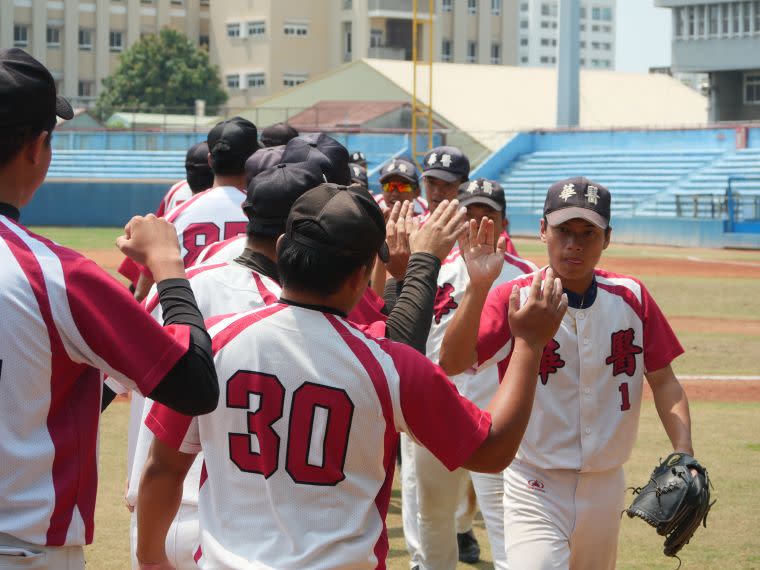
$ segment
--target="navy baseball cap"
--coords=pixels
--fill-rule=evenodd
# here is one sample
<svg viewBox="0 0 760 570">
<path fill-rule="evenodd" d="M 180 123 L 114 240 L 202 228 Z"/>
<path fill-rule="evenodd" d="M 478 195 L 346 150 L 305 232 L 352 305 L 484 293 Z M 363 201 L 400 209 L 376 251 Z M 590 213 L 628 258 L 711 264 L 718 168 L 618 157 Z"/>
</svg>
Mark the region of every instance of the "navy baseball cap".
<svg viewBox="0 0 760 570">
<path fill-rule="evenodd" d="M 582 218 L 603 229 L 609 228 L 611 204 L 611 196 L 607 188 L 583 177 L 576 177 L 559 181 L 552 185 L 548 190 L 544 207 L 544 215 L 549 225 L 555 226 L 575 218 Z"/>
<path fill-rule="evenodd" d="M 324 181 L 322 173 L 318 166 L 313 163 L 300 163 L 280 164 L 265 170 L 253 178 L 247 188 L 247 196 L 241 207 L 249 219 L 247 232 L 264 237 L 276 237 L 284 233 L 287 218 L 295 201 L 307 191 L 320 185 Z"/>
<path fill-rule="evenodd" d="M 246 160 L 245 165 L 246 183 L 249 184 L 251 180 L 261 172 L 281 163 L 285 147 L 283 144 L 279 146 L 275 146 L 262 148 L 257 151 Z"/>
<path fill-rule="evenodd" d="M 341 257 L 365 259 L 376 253 L 384 263 L 389 260 L 388 246 L 385 241 L 385 221 L 379 206 L 370 194 L 358 186 L 347 187 L 330 183 L 324 183 L 305 193 L 294 203 L 287 220 L 286 231 L 288 238 L 304 246 L 320 250 L 324 250 Z"/>
<path fill-rule="evenodd" d="M 351 176 L 351 182 L 363 186 L 366 190 L 369 186 L 368 179 L 366 168 L 358 164 L 352 163 L 349 165 Z"/>
<path fill-rule="evenodd" d="M 288 143 L 292 139 L 299 135 L 298 131 L 290 125 L 284 122 L 279 122 L 264 128 L 261 132 L 260 142 L 263 147 L 272 147 L 284 145 Z"/>
<path fill-rule="evenodd" d="M 481 204 L 499 212 L 504 213 L 506 209 L 506 202 L 504 190 L 498 182 L 482 178 L 478 178 L 462 184 L 459 188 L 457 198 L 461 207 L 466 207 L 473 204 Z"/>
<path fill-rule="evenodd" d="M 423 176 L 442 179 L 447 182 L 465 182 L 469 179 L 470 167 L 470 163 L 467 157 L 462 151 L 455 147 L 449 146 L 439 146 L 428 152 L 425 156 L 423 164 Z"/>
<path fill-rule="evenodd" d="M 419 185 L 419 174 L 417 169 L 413 162 L 405 158 L 395 158 L 382 167 L 379 182 L 382 184 L 394 177 L 398 177 L 415 185 Z"/>
<path fill-rule="evenodd" d="M 207 135 L 207 142 L 212 159 L 212 167 L 216 168 L 216 164 L 242 171 L 246 160 L 258 149 L 257 128 L 253 123 L 241 117 L 235 117 L 216 124 Z"/>
<path fill-rule="evenodd" d="M 350 184 L 349 157 L 347 149 L 335 139 L 323 133 L 301 135 L 290 140 L 287 144 L 281 160 L 284 163 L 295 162 L 314 161 L 319 164 L 328 182 L 345 186 Z"/>
<path fill-rule="evenodd" d="M 212 187 L 214 178 L 213 172 L 208 162 L 208 157 L 209 151 L 207 143 L 204 141 L 195 144 L 186 152 L 185 168 L 188 184 L 193 192 L 198 192 Z"/>
<path fill-rule="evenodd" d="M 56 117 L 68 120 L 73 119 L 74 113 L 70 103 L 64 98 L 57 94 L 54 79 L 46 67 L 26 52 L 17 48 L 0 50 L 0 128 L 28 126 L 51 130 L 56 124 Z"/>
</svg>

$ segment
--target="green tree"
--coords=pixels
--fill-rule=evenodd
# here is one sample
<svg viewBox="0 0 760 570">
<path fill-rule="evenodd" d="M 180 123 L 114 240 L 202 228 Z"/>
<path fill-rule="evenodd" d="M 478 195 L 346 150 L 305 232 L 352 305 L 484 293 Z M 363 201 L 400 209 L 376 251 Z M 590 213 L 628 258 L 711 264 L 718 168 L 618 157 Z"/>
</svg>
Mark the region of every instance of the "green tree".
<svg viewBox="0 0 760 570">
<path fill-rule="evenodd" d="M 227 95 L 222 87 L 218 68 L 210 63 L 207 51 L 192 44 L 184 34 L 166 27 L 158 33 L 144 36 L 120 56 L 120 64 L 114 73 L 103 81 L 105 89 L 100 95 L 96 104 L 96 114 L 105 121 L 113 112 L 121 110 L 139 112 L 193 113 L 195 99 L 205 99 L 208 113 L 217 113 L 219 106 L 227 102 Z"/>
</svg>

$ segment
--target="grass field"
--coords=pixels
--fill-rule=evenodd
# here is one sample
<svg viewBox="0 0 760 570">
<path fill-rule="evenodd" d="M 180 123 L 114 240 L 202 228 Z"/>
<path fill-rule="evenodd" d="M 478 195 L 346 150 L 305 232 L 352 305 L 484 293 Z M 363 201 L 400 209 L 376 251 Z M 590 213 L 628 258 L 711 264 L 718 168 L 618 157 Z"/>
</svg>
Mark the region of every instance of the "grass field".
<svg viewBox="0 0 760 570">
<path fill-rule="evenodd" d="M 707 529 L 701 528 L 683 553 L 683 569 L 760 569 L 760 491 L 760 434 L 758 420 L 760 403 L 691 402 L 696 454 L 709 468 L 718 501 L 709 517 Z M 750 324 L 760 320 L 760 286 L 752 275 L 728 277 L 719 276 L 683 277 L 643 271 L 636 275 L 645 282 L 668 317 L 698 317 L 725 328 L 740 322 L 731 332 L 676 329 L 687 353 L 675 362 L 677 372 L 685 374 L 759 375 L 760 336 Z M 95 544 L 87 549 L 88 567 L 96 570 L 129 569 L 128 548 L 129 516 L 122 502 L 125 473 L 126 433 L 128 406 L 116 403 L 103 415 L 100 451 L 101 474 L 96 521 L 97 528 Z M 678 562 L 662 556 L 662 540 L 644 522 L 624 517 L 620 539 L 618 569 L 672 569 Z M 629 484 L 639 484 L 645 480 L 658 458 L 666 454 L 669 446 L 651 401 L 644 401 L 638 442 L 626 471 Z M 760 264 L 760 252 L 645 247 L 637 248 L 612 245 L 605 255 L 631 259 L 678 260 L 693 258 L 705 260 Z M 63 244 L 87 251 L 110 251 L 120 230 L 107 228 L 91 229 L 40 228 L 40 232 Z M 388 521 L 391 544 L 389 568 L 401 570 L 408 567 L 400 519 L 400 489 L 395 484 Z M 516 244 L 522 256 L 539 259 L 544 253 L 544 246 L 536 240 L 517 239 Z M 483 551 L 483 562 L 476 568 L 490 568 L 488 545 L 482 521 L 475 526 Z"/>
</svg>

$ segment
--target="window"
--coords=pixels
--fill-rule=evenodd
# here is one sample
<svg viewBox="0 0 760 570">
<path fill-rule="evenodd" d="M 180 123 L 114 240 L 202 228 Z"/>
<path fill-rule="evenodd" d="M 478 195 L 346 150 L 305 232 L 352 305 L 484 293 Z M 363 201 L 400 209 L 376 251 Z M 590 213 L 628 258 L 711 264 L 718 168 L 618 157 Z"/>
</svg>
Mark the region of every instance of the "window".
<svg viewBox="0 0 760 570">
<path fill-rule="evenodd" d="M 723 4 L 720 6 L 722 13 L 721 34 L 725 35 L 729 34 L 730 30 L 729 25 L 729 5 Z"/>
<path fill-rule="evenodd" d="M 549 57 L 545 56 L 541 56 L 540 59 L 540 63 L 549 63 Z"/>
<path fill-rule="evenodd" d="M 601 9 L 601 19 L 604 21 L 612 21 L 612 8 L 608 7 L 606 7 Z"/>
<path fill-rule="evenodd" d="M 109 36 L 109 48 L 111 52 L 119 52 L 123 51 L 123 31 L 110 31 Z"/>
<path fill-rule="evenodd" d="M 207 49 L 208 49 L 210 41 L 210 39 L 209 35 L 205 34 L 201 35 L 199 35 L 199 46 L 203 47 Z"/>
<path fill-rule="evenodd" d="M 441 61 L 446 62 L 452 62 L 452 41 L 448 39 L 443 39 L 441 46 Z"/>
<path fill-rule="evenodd" d="M 441 7 L 442 12 L 447 13 L 453 12 L 452 11 L 452 0 L 442 0 Z"/>
<path fill-rule="evenodd" d="M 525 12 L 529 10 L 529 4 L 527 3 L 521 3 L 520 6 L 520 11 Z"/>
<path fill-rule="evenodd" d="M 79 44 L 79 48 L 82 50 L 92 50 L 92 42 L 93 30 L 89 28 L 79 28 L 78 38 Z"/>
<path fill-rule="evenodd" d="M 501 64 L 501 44 L 495 42 L 491 44 L 490 57 L 490 64 L 497 65 Z"/>
<path fill-rule="evenodd" d="M 240 37 L 241 31 L 240 23 L 227 23 L 227 33 L 228 37 L 232 38 L 236 38 Z"/>
<path fill-rule="evenodd" d="M 468 14 L 476 14 L 477 12 L 477 0 L 468 0 L 467 8 Z"/>
<path fill-rule="evenodd" d="M 697 25 L 696 32 L 699 37 L 703 37 L 705 33 L 704 22 L 705 24 L 705 19 L 704 6 L 696 6 L 696 15 Z"/>
<path fill-rule="evenodd" d="M 541 38 L 540 44 L 542 45 L 540 46 L 548 46 L 552 43 L 551 42 L 549 38 Z"/>
<path fill-rule="evenodd" d="M 239 75 L 235 74 L 226 76 L 226 84 L 229 89 L 239 89 L 240 85 L 240 80 Z"/>
<path fill-rule="evenodd" d="M 468 41 L 467 46 L 467 52 L 466 63 L 476 63 L 477 59 L 477 42 L 473 41 Z"/>
<path fill-rule="evenodd" d="M 200 0 L 200 5 L 203 6 L 209 6 L 209 0 Z"/>
<path fill-rule="evenodd" d="M 47 42 L 47 47 L 60 47 L 61 43 L 60 39 L 61 33 L 61 27 L 56 27 L 48 26 L 46 34 Z"/>
<path fill-rule="evenodd" d="M 246 79 L 246 84 L 248 88 L 261 88 L 265 87 L 265 73 L 261 72 L 247 74 Z"/>
<path fill-rule="evenodd" d="M 352 8 L 352 0 L 343 0 L 343 9 L 346 10 L 351 10 Z"/>
<path fill-rule="evenodd" d="M 383 29 L 372 29 L 370 33 L 370 47 L 383 47 Z"/>
<path fill-rule="evenodd" d="M 607 51 L 611 51 L 612 47 L 611 43 L 609 42 L 602 42 L 601 45 L 601 49 Z"/>
<path fill-rule="evenodd" d="M 600 42 L 593 41 L 595 42 L 591 42 L 591 47 L 596 50 L 600 49 Z"/>
<path fill-rule="evenodd" d="M 754 25 L 754 29 L 756 34 L 760 34 L 760 0 L 755 0 L 753 3 L 755 20 Z"/>
<path fill-rule="evenodd" d="M 580 17 L 581 19 L 585 19 L 586 17 L 586 8 L 585 6 L 581 6 L 580 9 Z"/>
<path fill-rule="evenodd" d="M 585 41 L 581 41 L 580 43 L 580 47 L 581 49 L 585 49 L 586 47 L 586 43 Z"/>
<path fill-rule="evenodd" d="M 600 20 L 602 19 L 601 15 L 602 11 L 601 8 L 597 7 L 593 7 L 592 10 L 592 19 L 595 20 Z"/>
<path fill-rule="evenodd" d="M 261 36 L 265 35 L 266 31 L 266 25 L 264 21 L 252 21 L 247 23 L 247 32 L 248 36 Z"/>
<path fill-rule="evenodd" d="M 739 27 L 740 22 L 739 21 L 739 3 L 732 3 L 729 5 L 732 13 L 732 33 L 736 34 L 739 33 L 740 28 Z"/>
<path fill-rule="evenodd" d="M 499 15 L 501 14 L 502 6 L 502 0 L 491 0 L 491 14 L 494 15 Z"/>
<path fill-rule="evenodd" d="M 29 27 L 24 25 L 14 25 L 14 47 L 26 47 L 28 44 L 28 37 Z"/>
<path fill-rule="evenodd" d="M 520 40 L 520 45 L 523 46 L 528 46 L 529 44 L 529 38 L 527 37 L 522 37 Z"/>
<path fill-rule="evenodd" d="M 78 96 L 84 98 L 90 98 L 94 96 L 94 81 L 78 81 Z"/>
<path fill-rule="evenodd" d="M 177 5 L 182 6 L 184 2 L 184 0 L 171 0 L 171 4 L 173 5 Z"/>
<path fill-rule="evenodd" d="M 528 63 L 528 57 L 526 56 L 522 56 L 521 59 L 521 63 L 526 64 Z"/>
<path fill-rule="evenodd" d="M 760 71 L 754 71 L 752 72 L 748 72 L 744 74 L 744 104 L 751 105 L 760 105 Z"/>
<path fill-rule="evenodd" d="M 291 37 L 295 36 L 302 37 L 308 35 L 308 24 L 304 23 L 290 23 L 286 22 L 284 25 L 284 34 Z"/>
<path fill-rule="evenodd" d="M 307 81 L 309 76 L 305 74 L 285 73 L 283 76 L 283 85 L 287 87 L 291 87 L 299 85 Z"/>
<path fill-rule="evenodd" d="M 675 35 L 677 39 L 683 37 L 684 27 L 684 8 L 674 8 L 673 16 L 675 24 Z"/>
<path fill-rule="evenodd" d="M 751 2 L 747 1 L 742 2 L 742 33 L 749 34 L 751 29 L 751 16 L 750 12 L 751 6 Z"/>
<path fill-rule="evenodd" d="M 708 32 L 710 36 L 718 36 L 719 5 L 710 5 L 708 8 Z"/>
<path fill-rule="evenodd" d="M 520 23 L 520 28 L 523 29 L 527 29 L 529 26 L 529 22 L 526 20 L 521 20 Z"/>
<path fill-rule="evenodd" d="M 558 12 L 558 8 L 556 4 L 551 4 L 541 3 L 541 16 L 557 17 Z"/>
</svg>

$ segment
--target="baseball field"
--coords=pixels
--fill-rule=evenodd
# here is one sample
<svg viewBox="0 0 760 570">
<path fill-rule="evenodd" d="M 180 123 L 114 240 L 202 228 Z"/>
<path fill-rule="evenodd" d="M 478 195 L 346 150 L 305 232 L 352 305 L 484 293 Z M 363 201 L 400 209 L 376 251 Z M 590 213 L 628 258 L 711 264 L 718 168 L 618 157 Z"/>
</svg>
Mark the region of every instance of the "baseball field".
<svg viewBox="0 0 760 570">
<path fill-rule="evenodd" d="M 673 364 L 691 400 L 696 457 L 708 467 L 717 501 L 709 517 L 707 529 L 698 530 L 692 542 L 682 551 L 683 569 L 727 568 L 736 569 L 760 568 L 760 491 L 760 296 L 760 252 L 612 245 L 604 255 L 602 268 L 635 276 L 645 283 L 669 319 L 687 352 Z M 118 400 L 104 413 L 100 446 L 100 475 L 95 544 L 87 549 L 88 567 L 96 570 L 129 569 L 129 515 L 122 501 L 126 471 L 126 440 L 128 405 Z M 628 569 L 674 569 L 679 562 L 662 556 L 662 540 L 643 521 L 624 518 L 620 538 L 618 567 Z M 629 485 L 642 485 L 655 464 L 668 453 L 669 446 L 650 397 L 645 396 L 637 445 L 625 471 Z M 121 258 L 113 243 L 120 230 L 107 228 L 33 228 L 44 235 L 84 253 L 113 273 Z M 388 568 L 401 569 L 409 568 L 400 520 L 400 488 L 394 488 L 388 520 L 391 547 Z M 546 261 L 544 247 L 538 240 L 516 239 L 516 245 L 521 255 L 541 265 Z M 485 529 L 480 520 L 475 529 L 483 549 L 482 562 L 474 567 L 491 568 Z"/>
</svg>

